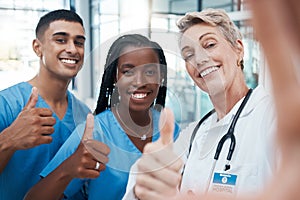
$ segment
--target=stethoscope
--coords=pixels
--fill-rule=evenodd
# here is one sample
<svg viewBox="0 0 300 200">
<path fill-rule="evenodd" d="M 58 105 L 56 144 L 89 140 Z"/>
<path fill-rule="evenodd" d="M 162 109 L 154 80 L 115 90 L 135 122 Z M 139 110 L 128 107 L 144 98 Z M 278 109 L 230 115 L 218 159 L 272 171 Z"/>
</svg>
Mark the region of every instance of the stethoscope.
<svg viewBox="0 0 300 200">
<path fill-rule="evenodd" d="M 211 179 L 218 159 L 221 152 L 224 144 L 227 139 L 230 139 L 230 144 L 227 156 L 227 163 L 225 164 L 224 171 L 226 171 L 230 169 L 230 163 L 236 144 L 236 139 L 234 134 L 234 130 L 239 117 L 247 102 L 248 101 L 253 90 L 250 88 L 247 93 L 240 106 L 236 114 L 233 119 L 227 132 L 220 140 L 218 143 L 214 157 L 214 160 L 213 165 L 211 169 L 205 193 L 208 191 L 210 184 Z M 216 111 L 212 110 L 204 116 L 198 123 L 194 129 L 192 134 L 191 136 L 188 154 L 187 159 L 189 155 L 190 154 L 193 142 L 197 132 L 202 123 Z M 184 172 L 184 168 L 182 174 L 182 176 Z"/>
</svg>

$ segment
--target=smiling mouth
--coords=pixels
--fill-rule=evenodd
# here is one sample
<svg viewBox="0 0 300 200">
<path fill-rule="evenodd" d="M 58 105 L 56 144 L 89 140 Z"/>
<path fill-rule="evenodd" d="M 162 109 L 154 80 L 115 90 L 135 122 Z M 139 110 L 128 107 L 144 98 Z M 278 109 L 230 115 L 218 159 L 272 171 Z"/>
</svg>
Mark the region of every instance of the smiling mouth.
<svg viewBox="0 0 300 200">
<path fill-rule="evenodd" d="M 70 64 L 75 64 L 79 61 L 72 59 L 60 59 L 63 63 Z"/>
<path fill-rule="evenodd" d="M 148 93 L 133 93 L 132 95 L 131 93 L 131 98 L 136 99 L 143 99 L 148 96 Z"/>
<path fill-rule="evenodd" d="M 206 76 L 212 73 L 213 72 L 217 71 L 220 67 L 221 66 L 213 66 L 211 67 L 210 67 L 200 72 L 200 77 L 204 78 Z"/>
</svg>

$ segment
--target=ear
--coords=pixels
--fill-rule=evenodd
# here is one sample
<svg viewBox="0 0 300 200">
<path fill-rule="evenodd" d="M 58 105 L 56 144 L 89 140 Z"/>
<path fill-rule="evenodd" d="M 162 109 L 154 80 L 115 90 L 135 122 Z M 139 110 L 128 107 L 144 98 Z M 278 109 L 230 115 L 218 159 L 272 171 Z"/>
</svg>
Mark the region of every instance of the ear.
<svg viewBox="0 0 300 200">
<path fill-rule="evenodd" d="M 243 59 L 244 55 L 244 48 L 243 43 L 239 38 L 236 42 L 236 49 L 239 60 L 240 61 Z"/>
<path fill-rule="evenodd" d="M 32 47 L 37 56 L 40 57 L 42 56 L 42 48 L 41 50 L 42 46 L 41 43 L 38 39 L 34 39 L 32 43 Z"/>
</svg>

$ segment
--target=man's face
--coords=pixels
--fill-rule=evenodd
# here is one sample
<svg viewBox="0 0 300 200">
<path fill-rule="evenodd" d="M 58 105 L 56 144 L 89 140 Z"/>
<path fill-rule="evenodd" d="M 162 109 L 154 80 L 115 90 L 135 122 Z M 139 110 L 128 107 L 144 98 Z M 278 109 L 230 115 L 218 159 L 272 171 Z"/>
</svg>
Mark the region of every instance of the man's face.
<svg viewBox="0 0 300 200">
<path fill-rule="evenodd" d="M 83 65 L 84 55 L 85 34 L 84 29 L 80 23 L 58 20 L 60 21 L 55 21 L 50 24 L 49 27 L 41 38 L 35 41 L 39 44 L 41 70 L 46 70 L 50 75 L 60 79 L 70 80 L 71 78 L 75 77 Z"/>
</svg>

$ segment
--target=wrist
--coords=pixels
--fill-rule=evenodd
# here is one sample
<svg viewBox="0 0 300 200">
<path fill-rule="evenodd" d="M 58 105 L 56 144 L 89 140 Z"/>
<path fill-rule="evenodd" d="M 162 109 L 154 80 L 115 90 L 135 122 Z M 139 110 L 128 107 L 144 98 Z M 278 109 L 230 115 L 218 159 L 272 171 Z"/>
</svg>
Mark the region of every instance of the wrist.
<svg viewBox="0 0 300 200">
<path fill-rule="evenodd" d="M 4 129 L 0 134 L 0 152 L 6 152 L 12 154 L 18 149 L 16 148 L 14 143 L 13 142 L 9 137 L 9 133 L 8 128 Z"/>
</svg>

